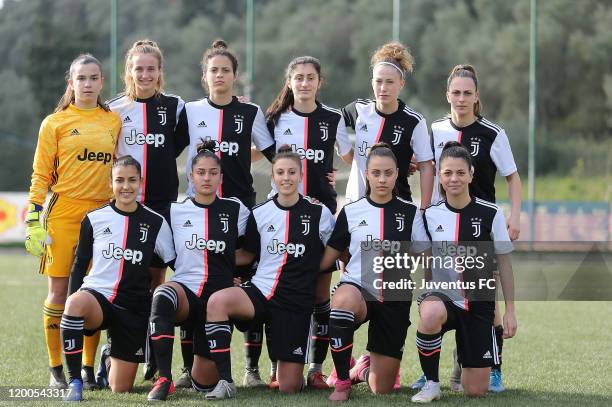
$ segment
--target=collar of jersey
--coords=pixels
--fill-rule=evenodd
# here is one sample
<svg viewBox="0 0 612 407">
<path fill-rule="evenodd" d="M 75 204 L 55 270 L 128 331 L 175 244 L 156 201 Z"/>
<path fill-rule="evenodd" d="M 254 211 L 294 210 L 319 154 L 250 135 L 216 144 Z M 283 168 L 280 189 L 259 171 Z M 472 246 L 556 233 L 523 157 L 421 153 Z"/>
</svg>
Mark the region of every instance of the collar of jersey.
<svg viewBox="0 0 612 407">
<path fill-rule="evenodd" d="M 99 108 L 98 104 L 96 107 L 92 108 L 80 108 L 75 105 L 72 102 L 68 107 L 68 109 L 74 112 L 81 114 L 91 115 L 97 113 Z"/>
<path fill-rule="evenodd" d="M 312 115 L 316 112 L 321 108 L 321 104 L 319 101 L 315 100 L 316 106 L 315 110 L 309 113 L 304 113 L 299 111 L 294 108 L 294 106 L 291 106 L 291 111 L 295 114 L 302 117 L 308 117 Z"/>
<path fill-rule="evenodd" d="M 232 96 L 232 98 L 231 102 L 225 105 L 220 105 L 216 104 L 208 97 L 206 98 L 209 104 L 213 107 L 220 110 L 227 108 L 232 105 L 238 102 L 238 100 L 236 96 Z"/>
<path fill-rule="evenodd" d="M 451 206 L 450 206 L 446 200 L 444 202 L 448 210 L 449 210 L 456 213 L 460 213 L 467 208 L 472 205 L 474 201 L 474 196 L 473 198 L 472 196 L 470 201 L 464 208 L 458 209 Z"/>
<path fill-rule="evenodd" d="M 160 93 L 159 92 L 155 92 L 151 97 L 142 99 L 143 98 L 136 98 L 136 100 L 134 101 L 141 103 L 145 103 L 145 104 L 157 98 L 159 98 Z"/>
<path fill-rule="evenodd" d="M 218 201 L 218 197 L 215 197 L 215 198 L 211 203 L 207 205 L 198 203 L 195 199 L 196 198 L 190 198 L 193 204 L 198 207 L 201 208 L 208 208 L 210 207 Z"/>
<path fill-rule="evenodd" d="M 387 202 L 383 204 L 380 204 L 373 201 L 369 196 L 365 196 L 366 200 L 373 206 L 380 208 L 384 208 L 391 202 L 395 199 L 395 195 L 393 195 L 391 199 Z"/>
<path fill-rule="evenodd" d="M 476 125 L 480 120 L 481 119 L 477 117 L 475 121 L 468 125 L 463 127 L 456 126 L 451 117 L 448 118 L 448 119 L 452 128 L 458 131 L 464 131 L 469 128 Z"/>
<path fill-rule="evenodd" d="M 297 202 L 293 205 L 289 207 L 286 207 L 282 205 L 278 202 L 278 192 L 272 199 L 275 204 L 279 209 L 284 210 L 290 210 L 294 208 L 299 205 L 302 201 L 303 197 L 300 193 L 299 195 L 299 198 Z"/>
<path fill-rule="evenodd" d="M 131 212 L 126 212 L 121 210 L 116 207 L 115 200 L 112 200 L 110 204 L 110 205 L 114 211 L 123 216 L 128 216 L 126 217 L 132 216 L 135 214 L 141 209 L 142 205 L 138 202 L 137 203 L 137 208 L 135 211 Z"/>
<path fill-rule="evenodd" d="M 379 111 L 376 106 L 376 102 L 374 99 L 374 108 L 377 114 L 385 118 L 387 118 L 392 117 L 392 116 L 402 112 L 404 108 L 405 104 L 401 99 L 397 99 L 398 101 L 398 108 L 395 112 L 387 114 Z"/>
</svg>

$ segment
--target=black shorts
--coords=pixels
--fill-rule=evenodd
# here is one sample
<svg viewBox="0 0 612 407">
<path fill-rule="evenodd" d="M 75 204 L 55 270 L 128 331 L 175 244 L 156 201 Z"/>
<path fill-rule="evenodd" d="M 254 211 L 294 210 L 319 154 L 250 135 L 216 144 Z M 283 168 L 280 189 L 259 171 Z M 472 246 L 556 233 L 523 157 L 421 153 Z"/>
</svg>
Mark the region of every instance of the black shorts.
<svg viewBox="0 0 612 407">
<path fill-rule="evenodd" d="M 457 306 L 445 296 L 439 293 L 425 293 L 422 298 L 433 295 L 441 299 L 444 303 L 447 313 L 447 320 L 442 327 L 442 333 L 455 329 L 455 335 L 457 350 L 458 361 L 461 366 L 465 368 L 482 368 L 491 367 L 495 364 L 499 363 L 499 358 L 493 321 L 493 314 L 492 309 L 480 312 L 468 311 Z"/>
<path fill-rule="evenodd" d="M 111 303 L 100 293 L 92 289 L 84 288 L 83 290 L 92 294 L 96 299 L 102 309 L 103 319 L 102 324 L 97 328 L 93 330 L 84 330 L 85 335 L 90 336 L 98 331 L 108 329 L 109 338 L 112 335 L 111 357 L 129 362 L 138 363 L 143 363 L 146 344 L 147 332 L 150 310 L 146 309 L 140 310 L 133 310 L 121 307 Z"/>
<path fill-rule="evenodd" d="M 403 355 L 404 347 L 408 329 L 411 324 L 410 317 L 410 313 L 411 301 L 391 301 L 383 302 L 366 300 L 367 314 L 364 323 L 369 321 L 368 332 L 368 342 L 366 348 L 368 351 L 395 358 L 401 360 Z M 334 291 L 338 287 L 344 284 L 348 284 L 358 288 L 361 292 L 361 287 L 356 284 L 348 282 L 343 282 L 334 287 Z"/>
<path fill-rule="evenodd" d="M 164 202 L 162 203 L 156 203 L 146 204 L 146 206 L 163 216 L 168 223 L 170 222 L 170 202 Z M 155 268 L 162 268 L 166 267 L 166 263 L 154 252 L 151 260 L 150 267 Z"/>
<path fill-rule="evenodd" d="M 308 353 L 310 346 L 310 326 L 312 309 L 296 310 L 291 310 L 272 305 L 268 302 L 259 289 L 250 283 L 246 283 L 240 286 L 250 298 L 255 310 L 255 317 L 249 321 L 233 321 L 236 327 L 242 331 L 246 331 L 252 326 L 256 326 L 265 323 L 270 325 L 269 337 L 270 355 L 277 360 L 296 363 L 305 364 L 308 360 Z"/>
<path fill-rule="evenodd" d="M 201 297 L 199 297 L 182 283 L 175 281 L 173 281 L 182 287 L 185 293 L 189 306 L 189 313 L 187 319 L 181 322 L 176 324 L 186 328 L 191 328 L 193 332 L 193 354 L 210 359 L 210 354 L 205 332 L 206 305 L 209 298 L 210 294 L 203 292 Z"/>
</svg>

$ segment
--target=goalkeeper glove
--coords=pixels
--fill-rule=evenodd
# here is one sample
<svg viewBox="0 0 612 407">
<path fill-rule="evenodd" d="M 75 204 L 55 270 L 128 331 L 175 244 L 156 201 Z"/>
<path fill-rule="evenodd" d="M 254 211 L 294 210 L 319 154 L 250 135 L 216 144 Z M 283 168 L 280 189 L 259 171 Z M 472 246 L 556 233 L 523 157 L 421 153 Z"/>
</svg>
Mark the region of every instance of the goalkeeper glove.
<svg viewBox="0 0 612 407">
<path fill-rule="evenodd" d="M 42 211 L 42 207 L 33 203 L 29 203 L 28 210 L 25 220 L 26 226 L 26 235 L 25 246 L 27 251 L 33 255 L 39 257 L 43 254 L 47 240 L 47 235 L 46 231 L 42 226 L 40 222 L 40 212 Z"/>
</svg>

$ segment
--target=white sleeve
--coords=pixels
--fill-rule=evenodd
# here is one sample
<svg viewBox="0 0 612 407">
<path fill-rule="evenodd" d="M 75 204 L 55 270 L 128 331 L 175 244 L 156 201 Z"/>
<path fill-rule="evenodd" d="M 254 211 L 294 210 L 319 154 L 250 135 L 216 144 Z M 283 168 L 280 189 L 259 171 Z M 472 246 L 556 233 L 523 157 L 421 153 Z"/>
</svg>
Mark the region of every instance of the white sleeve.
<svg viewBox="0 0 612 407">
<path fill-rule="evenodd" d="M 336 140 L 337 148 L 338 153 L 341 157 L 349 153 L 352 148 L 352 144 L 348 136 L 346 125 L 344 120 L 342 116 L 341 116 L 337 126 L 336 136 Z"/>
<path fill-rule="evenodd" d="M 423 215 L 418 207 L 414 217 L 412 226 L 411 239 L 412 243 L 411 247 L 411 251 L 416 254 L 417 253 L 421 253 L 431 247 L 431 244 L 428 236 L 426 232 L 423 219 Z"/>
<path fill-rule="evenodd" d="M 176 258 L 173 237 L 171 230 L 168 224 L 164 218 L 155 243 L 155 251 L 164 262 L 167 263 Z"/>
<path fill-rule="evenodd" d="M 260 151 L 264 150 L 274 144 L 274 140 L 269 131 L 265 121 L 263 113 L 260 107 L 257 105 L 257 112 L 253 123 L 252 132 L 252 138 L 257 150 Z"/>
<path fill-rule="evenodd" d="M 427 127 L 426 119 L 424 117 L 414 128 L 410 143 L 416 157 L 417 162 L 423 162 L 428 161 L 433 159 L 433 153 L 431 147 L 431 140 L 428 132 Z"/>
<path fill-rule="evenodd" d="M 491 158 L 501 175 L 505 177 L 512 174 L 518 170 L 514 160 L 508 138 L 503 128 L 496 137 L 492 145 L 490 153 Z"/>
<path fill-rule="evenodd" d="M 177 125 L 178 126 L 180 115 L 185 106 L 185 102 L 184 101 L 180 96 L 176 96 L 177 100 L 177 105 L 176 116 L 176 124 L 175 129 Z"/>
<path fill-rule="evenodd" d="M 506 254 L 512 252 L 514 249 L 508 234 L 505 218 L 502 211 L 499 207 L 493 220 L 491 236 L 493 240 L 496 254 Z"/>
<path fill-rule="evenodd" d="M 239 201 L 240 205 L 238 220 L 238 236 L 244 236 L 246 232 L 246 227 L 247 223 L 250 213 L 249 209 L 246 206 Z"/>
<path fill-rule="evenodd" d="M 319 236 L 323 246 L 326 246 L 330 236 L 334 228 L 335 224 L 335 219 L 330 210 L 321 204 L 322 208 L 321 218 L 319 224 Z"/>
</svg>

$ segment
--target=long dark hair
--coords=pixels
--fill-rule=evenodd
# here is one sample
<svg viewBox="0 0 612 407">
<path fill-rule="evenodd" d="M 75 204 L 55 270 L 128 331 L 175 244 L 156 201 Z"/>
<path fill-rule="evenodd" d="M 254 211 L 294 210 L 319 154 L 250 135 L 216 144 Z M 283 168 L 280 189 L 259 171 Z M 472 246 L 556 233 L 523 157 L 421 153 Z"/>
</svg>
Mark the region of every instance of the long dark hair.
<svg viewBox="0 0 612 407">
<path fill-rule="evenodd" d="M 370 148 L 366 161 L 366 168 L 368 168 L 370 161 L 372 157 L 384 157 L 391 158 L 394 162 L 397 169 L 397 159 L 395 155 L 388 144 L 384 142 L 380 142 L 375 144 Z M 366 177 L 366 188 L 365 195 L 369 196 L 371 192 L 371 188 L 369 182 Z M 397 181 L 393 188 L 393 194 L 396 195 L 397 193 Z"/>
</svg>

